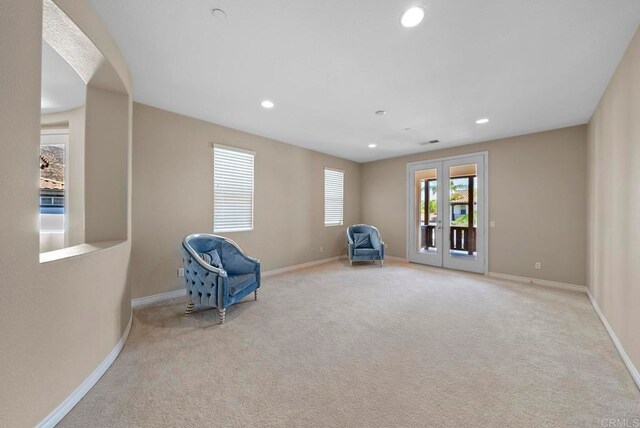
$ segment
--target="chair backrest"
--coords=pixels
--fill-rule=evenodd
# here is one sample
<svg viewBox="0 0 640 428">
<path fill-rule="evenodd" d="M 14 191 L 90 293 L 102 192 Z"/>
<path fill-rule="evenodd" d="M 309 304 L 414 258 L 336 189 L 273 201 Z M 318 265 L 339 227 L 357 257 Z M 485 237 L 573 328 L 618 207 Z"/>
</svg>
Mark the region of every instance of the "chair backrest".
<svg viewBox="0 0 640 428">
<path fill-rule="evenodd" d="M 347 234 L 349 238 L 352 242 L 354 238 L 353 233 L 369 233 L 371 236 L 373 244 L 379 243 L 381 239 L 380 234 L 377 228 L 373 226 L 364 224 L 359 224 L 355 225 L 347 227 Z"/>
<path fill-rule="evenodd" d="M 190 248 L 196 255 L 214 250 L 214 249 L 219 250 L 223 242 L 228 241 L 226 238 L 220 236 L 208 234 L 193 234 L 186 237 L 183 242 L 184 246 L 188 249 Z"/>
<path fill-rule="evenodd" d="M 235 274 L 239 272 L 245 272 L 247 268 L 247 264 L 258 263 L 259 261 L 245 255 L 241 248 L 233 241 L 227 238 L 221 236 L 209 234 L 193 234 L 186 237 L 183 242 L 183 246 L 188 253 L 193 257 L 201 258 L 198 254 L 217 250 L 221 259 L 224 270 L 230 274 Z"/>
</svg>

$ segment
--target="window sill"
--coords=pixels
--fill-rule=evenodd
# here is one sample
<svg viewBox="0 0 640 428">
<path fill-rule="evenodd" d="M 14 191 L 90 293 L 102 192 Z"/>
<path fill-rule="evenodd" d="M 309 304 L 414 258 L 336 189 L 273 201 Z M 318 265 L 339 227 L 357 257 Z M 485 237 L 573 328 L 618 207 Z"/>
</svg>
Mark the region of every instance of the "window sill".
<svg viewBox="0 0 640 428">
<path fill-rule="evenodd" d="M 39 257 L 40 263 L 47 263 L 84 255 L 114 247 L 126 242 L 121 240 L 116 240 L 114 241 L 104 241 L 92 243 L 87 243 L 44 253 L 40 253 Z"/>
<path fill-rule="evenodd" d="M 345 226 L 342 223 L 340 224 L 325 224 L 325 227 L 338 227 Z"/>
</svg>

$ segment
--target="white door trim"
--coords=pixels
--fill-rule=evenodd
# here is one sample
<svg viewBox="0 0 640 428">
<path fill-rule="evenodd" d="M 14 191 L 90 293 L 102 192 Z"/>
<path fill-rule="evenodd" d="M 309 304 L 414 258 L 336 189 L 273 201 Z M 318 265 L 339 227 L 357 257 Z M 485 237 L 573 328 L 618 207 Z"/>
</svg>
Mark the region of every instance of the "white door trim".
<svg viewBox="0 0 640 428">
<path fill-rule="evenodd" d="M 465 259 L 461 259 L 449 256 L 450 252 L 450 220 L 449 216 L 451 208 L 451 203 L 448 197 L 442 197 L 442 204 L 443 210 L 446 214 L 446 219 L 443 223 L 443 256 L 444 254 L 442 267 L 452 269 L 462 270 L 479 273 L 486 273 L 486 267 L 485 260 L 486 252 L 484 242 L 486 235 L 486 230 L 482 224 L 484 222 L 478 222 L 476 244 L 478 249 L 475 260 Z M 451 179 L 450 170 L 452 166 L 468 164 L 477 164 L 477 177 L 484 179 L 486 175 L 484 170 L 485 164 L 485 156 L 470 156 L 442 162 L 443 177 L 443 191 L 447 191 Z M 485 190 L 484 181 L 480 181 L 476 191 L 478 196 L 477 205 L 479 215 L 484 217 L 486 212 L 485 207 L 486 199 L 484 194 Z"/>
<path fill-rule="evenodd" d="M 483 151 L 479 152 L 474 152 L 466 154 L 457 155 L 445 157 L 435 158 L 433 159 L 427 158 L 423 160 L 410 162 L 407 163 L 407 168 L 410 166 L 419 164 L 427 162 L 436 162 L 443 161 L 454 160 L 462 158 L 477 156 L 484 156 L 488 159 L 489 153 L 488 151 Z"/>
<path fill-rule="evenodd" d="M 411 200 L 412 182 L 412 178 L 410 173 L 411 167 L 417 165 L 425 163 L 445 161 L 476 156 L 483 156 L 484 164 L 484 172 L 483 183 L 485 191 L 484 194 L 485 201 L 484 206 L 484 218 L 482 224 L 485 236 L 483 248 L 485 253 L 483 274 L 487 274 L 489 271 L 489 207 L 489 176 L 490 172 L 489 165 L 489 151 L 483 151 L 431 159 L 427 158 L 419 161 L 408 162 L 406 165 L 406 199 L 405 203 L 406 215 L 406 246 L 405 251 L 406 259 L 410 261 L 410 249 L 411 209 L 410 204 Z"/>
<path fill-rule="evenodd" d="M 416 244 L 419 239 L 421 232 L 418 232 L 418 236 L 415 235 L 415 227 L 409 226 L 407 238 L 408 243 L 407 248 L 408 249 L 407 260 L 419 263 L 438 267 L 442 267 L 443 263 L 443 238 L 442 228 L 436 230 L 437 252 L 433 254 L 422 253 L 416 250 Z M 409 225 L 416 225 L 419 220 L 416 216 L 416 210 L 411 208 L 411 201 L 416 198 L 415 175 L 418 171 L 427 170 L 436 170 L 436 176 L 439 177 L 443 174 L 443 169 L 442 162 L 436 161 L 426 161 L 421 163 L 410 165 L 408 169 L 409 181 L 407 187 Z M 437 196 L 438 216 L 438 220 L 442 221 L 441 211 L 443 206 L 443 192 L 438 191 Z"/>
</svg>

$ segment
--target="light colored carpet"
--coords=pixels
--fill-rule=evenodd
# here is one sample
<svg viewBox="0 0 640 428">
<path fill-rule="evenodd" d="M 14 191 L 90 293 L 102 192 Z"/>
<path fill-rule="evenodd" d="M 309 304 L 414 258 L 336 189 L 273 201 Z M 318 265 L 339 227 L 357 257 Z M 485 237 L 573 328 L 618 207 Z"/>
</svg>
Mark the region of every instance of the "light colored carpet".
<svg viewBox="0 0 640 428">
<path fill-rule="evenodd" d="M 188 319 L 183 318 L 184 298 L 136 311 L 132 332 L 120 356 L 100 381 L 59 425 L 63 427 L 109 427 L 212 426 L 239 427 L 502 426 L 535 427 L 601 426 L 602 418 L 640 418 L 640 394 L 585 295 L 580 293 L 514 283 L 463 273 L 402 263 L 388 263 L 383 269 L 369 265 L 349 266 L 345 260 L 265 279 L 258 302 L 248 300 L 227 310 L 227 324 L 218 326 L 215 310 L 201 310 Z"/>
</svg>

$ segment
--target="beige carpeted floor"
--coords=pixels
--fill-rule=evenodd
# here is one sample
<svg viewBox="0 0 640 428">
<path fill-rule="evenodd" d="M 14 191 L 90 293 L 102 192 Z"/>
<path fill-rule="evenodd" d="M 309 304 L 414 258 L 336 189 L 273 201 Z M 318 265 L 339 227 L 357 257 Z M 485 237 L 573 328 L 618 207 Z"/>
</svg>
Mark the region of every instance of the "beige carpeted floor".
<svg viewBox="0 0 640 428">
<path fill-rule="evenodd" d="M 344 260 L 313 268 L 264 279 L 259 302 L 248 300 L 227 310 L 227 324 L 219 326 L 214 310 L 201 310 L 188 319 L 183 318 L 184 300 L 176 300 L 135 311 L 132 332 L 120 356 L 99 382 L 61 422 L 60 427 L 160 427 L 165 426 L 214 427 L 359 427 L 382 426 L 415 427 L 437 426 L 600 427 L 603 418 L 640 418 L 640 394 L 585 295 L 573 292 L 490 279 L 482 276 L 401 263 L 389 263 L 382 269 L 369 264 L 350 267 Z"/>
</svg>

